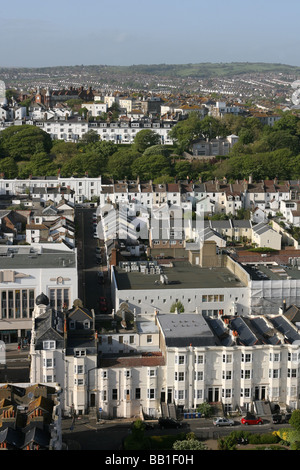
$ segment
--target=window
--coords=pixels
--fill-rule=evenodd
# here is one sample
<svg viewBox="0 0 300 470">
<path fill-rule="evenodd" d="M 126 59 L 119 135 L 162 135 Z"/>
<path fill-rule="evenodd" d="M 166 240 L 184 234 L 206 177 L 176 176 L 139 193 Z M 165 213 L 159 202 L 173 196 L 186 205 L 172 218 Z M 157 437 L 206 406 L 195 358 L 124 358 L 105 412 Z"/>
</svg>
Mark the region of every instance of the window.
<svg viewBox="0 0 300 470">
<path fill-rule="evenodd" d="M 279 352 L 277 353 L 270 353 L 270 356 L 269 357 L 271 362 L 277 362 L 281 361 L 281 353 Z"/>
<path fill-rule="evenodd" d="M 223 363 L 231 363 L 232 361 L 232 354 L 223 354 L 222 359 Z"/>
<path fill-rule="evenodd" d="M 68 308 L 67 309 L 71 307 L 70 302 L 70 289 L 68 288 L 51 288 L 50 290 L 49 288 L 49 293 L 50 307 L 54 308 L 54 309 L 62 312 L 63 308 Z"/>
<path fill-rule="evenodd" d="M 204 356 L 202 355 L 199 355 L 195 356 L 195 363 L 199 364 L 203 364 L 204 362 Z"/>
<path fill-rule="evenodd" d="M 222 389 L 222 397 L 225 398 L 231 398 L 233 395 L 233 393 L 232 389 Z"/>
<path fill-rule="evenodd" d="M 185 373 L 183 372 L 175 372 L 175 381 L 184 381 L 185 379 Z"/>
<path fill-rule="evenodd" d="M 241 379 L 251 379 L 252 377 L 252 370 L 243 370 L 242 368 L 241 373 Z"/>
<path fill-rule="evenodd" d="M 177 356 L 176 354 L 175 359 L 175 364 L 177 364 L 181 365 L 185 364 L 185 357 L 186 356 L 182 355 Z"/>
<path fill-rule="evenodd" d="M 75 357 L 82 357 L 86 355 L 86 351 L 84 350 L 75 350 L 74 353 Z"/>
<path fill-rule="evenodd" d="M 147 335 L 147 343 L 152 343 L 152 335 Z"/>
<path fill-rule="evenodd" d="M 195 371 L 194 374 L 194 380 L 197 381 L 202 381 L 204 379 L 204 375 L 203 371 Z"/>
<path fill-rule="evenodd" d="M 231 380 L 232 378 L 232 371 L 228 370 L 229 371 L 222 371 L 222 378 L 225 380 Z"/>
<path fill-rule="evenodd" d="M 287 376 L 290 378 L 296 378 L 297 376 L 297 369 L 292 369 L 288 368 L 288 372 Z"/>
<path fill-rule="evenodd" d="M 147 389 L 147 398 L 150 399 L 155 399 L 156 397 L 156 390 L 153 388 L 149 389 Z"/>
<path fill-rule="evenodd" d="M 76 373 L 79 374 L 83 374 L 84 372 L 84 366 L 82 365 L 78 365 L 76 366 L 75 364 L 75 375 Z"/>
<path fill-rule="evenodd" d="M 119 344 L 123 344 L 123 336 L 119 336 Z"/>
<path fill-rule="evenodd" d="M 269 378 L 271 378 L 275 379 L 280 378 L 280 369 L 269 369 Z"/>
<path fill-rule="evenodd" d="M 112 400 L 117 400 L 118 398 L 118 393 L 117 389 L 112 389 Z"/>
<path fill-rule="evenodd" d="M 52 368 L 55 367 L 55 359 L 50 358 L 46 358 L 45 360 L 44 358 L 44 367 L 48 368 Z"/>
<path fill-rule="evenodd" d="M 156 369 L 148 369 L 148 376 L 153 377 L 154 377 L 158 374 L 157 373 Z"/>
<path fill-rule="evenodd" d="M 252 354 L 248 353 L 246 354 L 242 353 L 241 358 L 241 362 L 245 362 L 248 363 L 252 362 Z"/>
<path fill-rule="evenodd" d="M 135 399 L 140 399 L 141 397 L 141 390 L 140 388 L 136 388 L 135 391 Z"/>
<path fill-rule="evenodd" d="M 124 375 L 126 378 L 130 378 L 131 376 L 131 371 L 130 370 L 126 370 L 124 371 Z"/>
<path fill-rule="evenodd" d="M 49 349 L 55 349 L 56 345 L 56 342 L 54 341 L 44 341 L 43 344 L 43 348 L 44 350 Z"/>
</svg>

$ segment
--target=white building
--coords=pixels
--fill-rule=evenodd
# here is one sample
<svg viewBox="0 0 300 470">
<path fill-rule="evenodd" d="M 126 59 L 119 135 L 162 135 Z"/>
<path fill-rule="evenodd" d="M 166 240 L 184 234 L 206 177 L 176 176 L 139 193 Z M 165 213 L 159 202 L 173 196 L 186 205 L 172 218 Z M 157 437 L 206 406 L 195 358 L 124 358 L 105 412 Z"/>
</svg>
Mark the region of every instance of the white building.
<svg viewBox="0 0 300 470">
<path fill-rule="evenodd" d="M 65 306 L 71 306 L 73 300 L 77 298 L 77 258 L 75 250 L 59 249 L 50 243 L 45 246 L 38 245 L 32 246 L 5 246 L 0 248 L 1 269 L 0 274 L 0 339 L 7 343 L 16 342 L 19 338 L 28 336 L 31 329 L 35 297 L 42 291 L 49 297 L 51 307 L 61 310 Z"/>
</svg>

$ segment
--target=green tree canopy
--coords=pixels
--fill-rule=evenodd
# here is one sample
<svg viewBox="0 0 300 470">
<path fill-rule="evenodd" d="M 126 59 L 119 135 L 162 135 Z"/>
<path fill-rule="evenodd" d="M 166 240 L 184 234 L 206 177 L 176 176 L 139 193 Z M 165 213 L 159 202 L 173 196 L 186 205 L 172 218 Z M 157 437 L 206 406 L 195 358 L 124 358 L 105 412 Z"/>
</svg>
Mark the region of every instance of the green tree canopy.
<svg viewBox="0 0 300 470">
<path fill-rule="evenodd" d="M 131 179 L 132 173 L 132 168 L 136 160 L 140 157 L 140 153 L 139 153 L 133 148 L 120 148 L 112 155 L 108 158 L 107 167 L 107 171 L 109 175 L 115 179 L 123 179 L 126 177 Z"/>
<path fill-rule="evenodd" d="M 134 178 L 139 176 L 141 180 L 153 180 L 158 177 L 162 175 L 170 175 L 171 171 L 171 163 L 169 158 L 162 155 L 153 155 L 149 156 L 143 155 L 133 162 L 132 167 L 132 174 Z"/>
<path fill-rule="evenodd" d="M 154 131 L 150 129 L 143 129 L 137 133 L 134 139 L 134 143 L 133 145 L 136 151 L 142 153 L 148 148 L 160 144 L 160 136 Z"/>
<path fill-rule="evenodd" d="M 37 127 L 29 125 L 24 125 L 22 126 L 12 126 L 2 131 L 0 137 L 1 148 L 5 156 L 14 158 L 16 160 L 29 160 L 36 151 L 49 153 L 52 147 L 52 141 L 50 135 L 41 129 Z"/>
</svg>

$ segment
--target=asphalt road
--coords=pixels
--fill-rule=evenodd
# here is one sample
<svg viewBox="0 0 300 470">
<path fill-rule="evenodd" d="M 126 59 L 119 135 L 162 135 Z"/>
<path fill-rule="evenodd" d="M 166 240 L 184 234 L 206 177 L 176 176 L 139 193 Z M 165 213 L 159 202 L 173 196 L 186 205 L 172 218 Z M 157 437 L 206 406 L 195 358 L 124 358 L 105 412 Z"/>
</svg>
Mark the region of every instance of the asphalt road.
<svg viewBox="0 0 300 470">
<path fill-rule="evenodd" d="M 99 239 L 94 238 L 93 218 L 92 217 L 95 209 L 81 207 L 77 207 L 75 215 L 76 217 L 77 241 L 78 261 L 78 296 L 82 301 L 84 306 L 89 309 L 94 309 L 96 315 L 101 313 L 100 309 L 99 298 L 104 295 L 108 301 L 108 314 L 111 310 L 109 279 L 107 279 L 105 266 L 106 264 L 105 255 L 103 249 L 101 254 L 103 262 L 99 265 L 96 256 L 96 247 L 100 247 Z M 104 273 L 105 284 L 100 284 L 97 272 L 102 270 Z"/>
<path fill-rule="evenodd" d="M 26 349 L 17 350 L 17 344 L 6 344 L 5 363 L 0 363 L 0 383 L 11 382 L 29 383 L 29 370 L 30 366 L 29 351 L 30 350 Z"/>
<path fill-rule="evenodd" d="M 89 421 L 88 417 L 80 417 L 75 420 L 74 427 L 72 427 L 72 419 L 64 419 L 62 422 L 63 440 L 69 444 L 70 449 L 113 451 L 120 450 L 123 440 L 130 432 L 130 426 L 133 420 L 108 421 L 104 421 L 100 424 L 93 423 Z M 156 423 L 153 429 L 145 431 L 146 435 L 172 435 L 184 432 L 194 432 L 197 437 L 204 440 L 211 439 L 216 439 L 229 434 L 233 431 L 243 430 L 255 433 L 264 433 L 271 432 L 281 427 L 287 427 L 287 424 L 275 425 L 271 422 L 266 420 L 263 425 L 253 425 L 249 426 L 241 425 L 237 418 L 235 426 L 215 428 L 211 419 L 201 419 L 188 419 L 182 421 L 182 428 L 176 429 L 167 429 L 161 430 Z"/>
</svg>

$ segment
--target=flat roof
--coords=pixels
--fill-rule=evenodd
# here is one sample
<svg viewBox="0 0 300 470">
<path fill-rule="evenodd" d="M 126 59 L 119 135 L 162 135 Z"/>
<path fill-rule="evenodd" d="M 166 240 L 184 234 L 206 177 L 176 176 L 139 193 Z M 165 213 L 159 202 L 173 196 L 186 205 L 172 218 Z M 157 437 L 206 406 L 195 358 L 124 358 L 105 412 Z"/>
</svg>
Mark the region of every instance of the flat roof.
<svg viewBox="0 0 300 470">
<path fill-rule="evenodd" d="M 248 273 L 252 280 L 281 280 L 296 279 L 300 279 L 300 270 L 296 267 L 286 265 L 282 265 L 275 263 L 268 263 L 264 264 L 256 263 L 243 263 L 242 265 Z"/>
<path fill-rule="evenodd" d="M 209 326 L 201 314 L 184 314 L 163 314 L 157 316 L 157 320 L 161 326 L 165 339 L 166 345 L 170 347 L 185 347 L 190 345 L 195 346 L 211 346 L 216 344 L 216 339 Z"/>
<path fill-rule="evenodd" d="M 167 277 L 168 283 L 161 283 L 161 274 L 144 274 L 139 271 L 133 271 L 127 272 L 119 266 L 114 267 L 117 286 L 118 290 L 126 290 L 133 289 L 135 290 L 150 289 L 162 290 L 171 289 L 217 288 L 245 287 L 245 284 L 239 279 L 228 269 L 224 267 L 210 268 L 204 268 L 197 265 L 192 265 L 185 261 L 174 261 L 171 267 L 167 266 L 162 266 L 162 273 Z"/>
<path fill-rule="evenodd" d="M 13 246 L 9 247 L 0 247 L 0 269 L 5 269 L 16 270 L 21 269 L 52 268 L 71 268 L 76 267 L 76 253 L 52 249 L 43 249 L 42 252 L 32 250 L 32 247 L 28 246 L 26 251 L 23 247 Z"/>
</svg>

